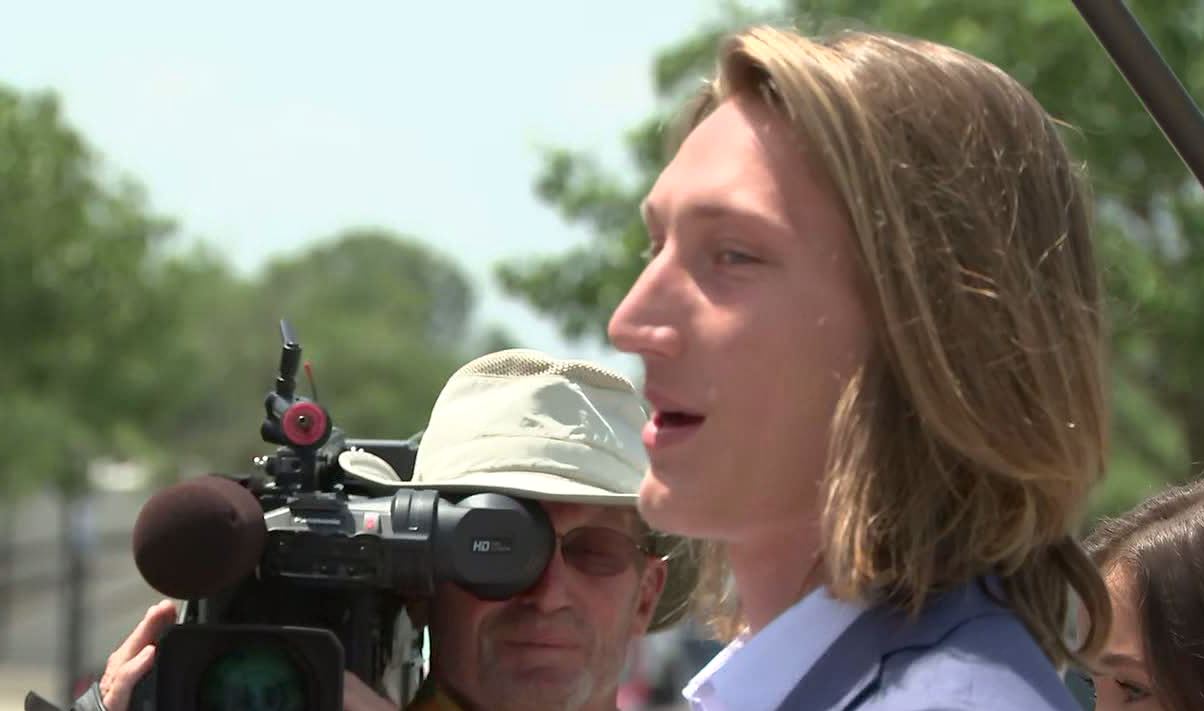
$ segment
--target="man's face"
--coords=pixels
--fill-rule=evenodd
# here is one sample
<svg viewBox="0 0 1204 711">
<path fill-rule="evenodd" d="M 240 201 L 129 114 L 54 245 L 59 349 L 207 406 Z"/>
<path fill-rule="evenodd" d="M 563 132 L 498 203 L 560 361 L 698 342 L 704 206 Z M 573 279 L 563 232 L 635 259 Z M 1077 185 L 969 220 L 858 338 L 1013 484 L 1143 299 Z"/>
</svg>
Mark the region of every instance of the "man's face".
<svg viewBox="0 0 1204 711">
<path fill-rule="evenodd" d="M 830 424 L 840 392 L 866 356 L 871 338 L 858 292 L 852 234 L 838 198 L 808 166 L 814 162 L 783 121 L 757 101 L 728 100 L 694 129 L 645 201 L 645 217 L 651 241 L 651 260 L 612 317 L 608 331 L 616 348 L 642 356 L 646 373 L 646 395 L 655 411 L 643 434 L 651 464 L 640 490 L 640 511 L 652 527 L 681 534 L 729 541 L 788 541 L 797 546 L 799 528 L 813 521 L 818 510 L 817 485 L 824 468 Z"/>
<path fill-rule="evenodd" d="M 614 708 L 616 691 L 630 641 L 645 633 L 665 581 L 665 563 L 646 556 L 617 575 L 605 577 L 590 576 L 567 565 L 558 545 L 546 571 L 534 587 L 509 601 L 482 601 L 452 584 L 441 584 L 432 605 L 430 625 L 432 644 L 432 672 L 441 687 L 471 711 L 513 709 L 570 711 Z M 636 513 L 628 508 L 556 503 L 543 503 L 558 536 L 583 526 L 606 527 L 635 538 Z"/>
</svg>

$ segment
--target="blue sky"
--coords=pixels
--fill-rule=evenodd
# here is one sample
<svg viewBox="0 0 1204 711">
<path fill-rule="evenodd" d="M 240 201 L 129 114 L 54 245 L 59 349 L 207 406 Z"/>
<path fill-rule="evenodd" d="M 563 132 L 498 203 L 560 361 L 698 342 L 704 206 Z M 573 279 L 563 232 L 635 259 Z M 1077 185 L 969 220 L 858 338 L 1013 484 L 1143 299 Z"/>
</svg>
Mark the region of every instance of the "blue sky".
<svg viewBox="0 0 1204 711">
<path fill-rule="evenodd" d="M 113 170 L 134 177 L 147 188 L 153 208 L 179 219 L 185 238 L 206 240 L 242 272 L 256 269 L 270 256 L 292 252 L 348 226 L 378 225 L 419 237 L 454 257 L 478 283 L 478 319 L 505 324 L 522 344 L 566 355 L 598 357 L 636 376 L 634 360 L 615 356 L 609 349 L 563 343 L 549 324 L 518 303 L 502 298 L 490 276 L 492 265 L 504 257 L 557 251 L 585 238 L 534 198 L 531 187 L 541 143 L 590 149 L 610 165 L 622 168 L 621 134 L 653 108 L 649 65 L 656 51 L 721 13 L 715 0 L 655 0 L 471 2 L 211 3 L 187 5 L 131 0 L 104 3 L 0 2 L 0 82 L 21 89 L 52 89 L 60 93 L 69 120 L 82 130 Z"/>
</svg>

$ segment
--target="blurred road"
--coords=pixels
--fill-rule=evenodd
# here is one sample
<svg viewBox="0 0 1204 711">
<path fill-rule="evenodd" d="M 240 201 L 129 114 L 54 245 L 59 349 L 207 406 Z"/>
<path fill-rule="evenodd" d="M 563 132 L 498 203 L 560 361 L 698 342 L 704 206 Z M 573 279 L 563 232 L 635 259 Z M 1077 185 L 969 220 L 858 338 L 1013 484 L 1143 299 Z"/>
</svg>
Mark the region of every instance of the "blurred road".
<svg viewBox="0 0 1204 711">
<path fill-rule="evenodd" d="M 60 702 L 65 683 L 61 669 L 64 605 L 60 575 L 64 560 L 60 533 L 68 528 L 57 501 L 45 496 L 21 501 L 14 525 L 14 555 L 11 579 L 16 586 L 0 614 L 0 711 L 21 710 L 25 692 L 32 689 L 53 701 Z M 89 583 L 85 588 L 86 625 L 84 643 L 86 663 L 95 670 L 101 668 L 110 651 L 125 637 L 145 612 L 160 596 L 143 583 L 133 563 L 129 535 L 136 514 L 150 493 L 97 493 L 88 504 L 75 508 L 70 516 L 87 533 Z"/>
</svg>

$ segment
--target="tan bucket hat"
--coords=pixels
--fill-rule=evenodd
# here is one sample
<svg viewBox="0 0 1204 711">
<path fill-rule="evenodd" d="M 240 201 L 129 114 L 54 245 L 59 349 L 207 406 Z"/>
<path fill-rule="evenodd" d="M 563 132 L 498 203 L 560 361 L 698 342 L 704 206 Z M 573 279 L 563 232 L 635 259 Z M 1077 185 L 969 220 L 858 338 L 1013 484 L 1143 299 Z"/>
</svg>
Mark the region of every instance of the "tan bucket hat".
<svg viewBox="0 0 1204 711">
<path fill-rule="evenodd" d="M 560 360 L 534 350 L 511 348 L 472 360 L 452 375 L 439 396 L 420 440 L 412 479 L 397 486 L 430 488 L 448 492 L 497 492 L 527 499 L 631 507 L 637 505 L 639 484 L 649 463 L 640 435 L 648 416 L 631 381 L 614 371 L 583 360 Z M 696 547 L 678 538 L 656 533 L 653 537 L 657 555 L 665 555 L 669 566 L 668 581 L 649 629 L 660 629 L 682 619 L 698 576 Z"/>
<path fill-rule="evenodd" d="M 470 362 L 452 375 L 438 398 L 420 442 L 410 486 L 432 487 L 444 491 L 490 491 L 540 499 L 603 505 L 636 505 L 639 483 L 649 463 L 640 436 L 647 417 L 632 383 L 619 374 L 582 360 L 554 360 L 538 351 L 515 349 L 487 355 Z"/>
</svg>

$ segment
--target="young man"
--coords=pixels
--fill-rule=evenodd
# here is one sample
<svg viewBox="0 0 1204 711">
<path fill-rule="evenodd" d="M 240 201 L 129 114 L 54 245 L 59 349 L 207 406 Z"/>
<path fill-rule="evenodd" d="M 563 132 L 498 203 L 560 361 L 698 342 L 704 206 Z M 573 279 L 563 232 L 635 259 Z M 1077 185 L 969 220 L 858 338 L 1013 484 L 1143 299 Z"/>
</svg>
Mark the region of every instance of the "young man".
<svg viewBox="0 0 1204 711">
<path fill-rule="evenodd" d="M 997 68 L 945 46 L 899 37 L 850 32 L 816 42 L 787 31 L 756 27 L 731 39 L 721 51 L 717 76 L 688 117 L 688 133 L 643 205 L 651 246 L 649 263 L 613 316 L 609 332 L 616 347 L 643 357 L 653 415 L 643 435 L 652 462 L 640 489 L 640 511 L 652 527 L 718 542 L 739 596 L 723 606 L 740 636 L 685 689 L 694 709 L 1075 709 L 1056 672 L 1079 650 L 1063 634 L 1072 588 L 1084 602 L 1093 623 L 1084 650 L 1094 651 L 1105 636 L 1109 619 L 1105 589 L 1070 534 L 1086 494 L 1103 470 L 1107 421 L 1104 400 L 1102 308 L 1089 228 L 1090 200 L 1051 120 L 1027 92 Z"/>
<path fill-rule="evenodd" d="M 532 350 L 511 350 L 485 356 L 466 365 L 451 377 L 438 399 L 420 445 L 411 486 L 438 489 L 447 496 L 490 491 L 541 501 L 559 540 L 552 559 L 536 586 L 507 601 L 483 601 L 451 584 L 442 584 L 425 612 L 432 642 L 430 679 L 409 708 L 415 711 L 603 711 L 612 711 L 629 646 L 649 629 L 664 627 L 681 618 L 694 581 L 693 562 L 681 540 L 652 535 L 635 510 L 637 488 L 648 462 L 639 435 L 647 417 L 632 384 L 620 375 L 585 361 L 555 360 Z M 145 620 L 112 656 L 98 688 L 108 711 L 126 711 L 131 688 L 153 663 L 153 640 L 174 621 L 174 608 L 166 602 L 149 610 Z M 353 676 L 345 676 L 344 704 L 347 711 L 396 711 L 398 704 L 381 696 Z"/>
</svg>

